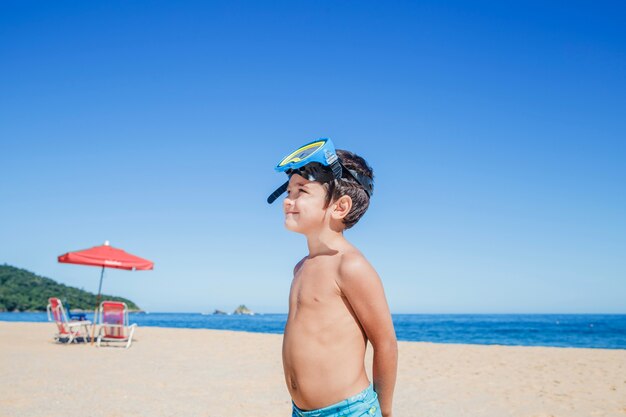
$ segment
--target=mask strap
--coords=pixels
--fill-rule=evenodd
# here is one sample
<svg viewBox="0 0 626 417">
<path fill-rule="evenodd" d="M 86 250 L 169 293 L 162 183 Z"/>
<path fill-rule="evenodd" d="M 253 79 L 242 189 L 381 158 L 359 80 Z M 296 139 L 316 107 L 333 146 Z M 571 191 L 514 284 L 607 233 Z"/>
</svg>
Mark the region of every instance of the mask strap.
<svg viewBox="0 0 626 417">
<path fill-rule="evenodd" d="M 344 167 L 347 172 L 361 185 L 371 199 L 373 192 L 372 180 L 370 178 L 355 171 Z"/>
<path fill-rule="evenodd" d="M 287 181 L 277 189 L 267 198 L 267 203 L 271 204 L 286 191 L 288 187 L 289 181 Z"/>
</svg>

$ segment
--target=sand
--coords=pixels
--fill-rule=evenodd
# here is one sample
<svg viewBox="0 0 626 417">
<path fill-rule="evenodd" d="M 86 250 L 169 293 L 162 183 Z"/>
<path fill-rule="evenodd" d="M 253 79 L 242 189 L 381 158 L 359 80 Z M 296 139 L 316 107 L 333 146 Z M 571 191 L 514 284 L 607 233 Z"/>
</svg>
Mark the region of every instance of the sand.
<svg viewBox="0 0 626 417">
<path fill-rule="evenodd" d="M 46 323 L 16 323 L 0 322 L 0 417 L 27 416 L 151 416 L 272 417 L 291 415 L 290 400 L 284 384 L 281 361 L 281 335 L 209 330 L 174 329 L 141 327 L 136 330 L 136 341 L 130 349 L 97 347 L 88 345 L 60 345 L 53 342 L 54 325 Z M 399 342 L 399 372 L 394 404 L 394 417 L 447 416 L 583 417 L 610 416 L 626 417 L 626 350 L 463 345 Z M 371 351 L 366 360 L 371 370 Z"/>
</svg>

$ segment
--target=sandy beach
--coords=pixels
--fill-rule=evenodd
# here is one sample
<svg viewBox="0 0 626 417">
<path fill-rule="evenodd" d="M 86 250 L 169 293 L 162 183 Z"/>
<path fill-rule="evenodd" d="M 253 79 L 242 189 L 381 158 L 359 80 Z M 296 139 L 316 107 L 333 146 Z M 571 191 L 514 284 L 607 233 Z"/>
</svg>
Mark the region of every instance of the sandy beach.
<svg viewBox="0 0 626 417">
<path fill-rule="evenodd" d="M 45 323 L 16 323 L 0 322 L 0 417 L 32 417 L 59 414 L 65 416 L 188 416 L 225 417 L 248 416 L 263 417 L 291 416 L 290 400 L 283 380 L 281 360 L 281 335 L 209 330 L 172 329 L 139 327 L 136 333 L 136 341 L 130 349 L 93 347 L 85 344 L 61 345 L 53 342 L 54 325 Z M 399 342 L 399 371 L 394 406 L 395 417 L 446 416 L 582 417 L 609 416 L 626 416 L 626 350 L 461 345 Z M 371 351 L 366 359 L 368 373 L 371 369 Z"/>
</svg>

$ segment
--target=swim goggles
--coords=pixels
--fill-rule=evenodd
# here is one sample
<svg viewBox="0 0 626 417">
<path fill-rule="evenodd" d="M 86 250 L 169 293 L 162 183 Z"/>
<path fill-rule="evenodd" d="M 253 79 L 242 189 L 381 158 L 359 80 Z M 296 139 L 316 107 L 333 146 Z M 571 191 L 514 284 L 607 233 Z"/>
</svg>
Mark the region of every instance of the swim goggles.
<svg viewBox="0 0 626 417">
<path fill-rule="evenodd" d="M 367 193 L 370 198 L 373 193 L 373 184 L 372 179 L 353 170 L 346 168 L 341 162 L 337 155 L 333 144 L 330 139 L 322 138 L 302 146 L 282 159 L 274 169 L 278 172 L 285 172 L 291 178 L 292 175 L 297 174 L 311 181 L 315 181 L 326 183 L 343 177 L 344 173 L 346 173 L 360 184 Z M 289 181 L 287 181 L 277 189 L 267 198 L 267 202 L 271 204 L 281 195 L 287 190 Z"/>
</svg>

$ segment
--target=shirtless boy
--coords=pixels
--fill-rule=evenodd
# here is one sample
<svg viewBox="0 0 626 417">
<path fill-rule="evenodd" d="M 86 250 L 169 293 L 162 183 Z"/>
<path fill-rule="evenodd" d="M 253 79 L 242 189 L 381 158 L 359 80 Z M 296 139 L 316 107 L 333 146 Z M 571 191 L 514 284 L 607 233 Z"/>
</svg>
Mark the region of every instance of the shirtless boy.
<svg viewBox="0 0 626 417">
<path fill-rule="evenodd" d="M 284 334 L 282 355 L 286 383 L 293 402 L 293 417 L 321 417 L 392 416 L 392 401 L 397 369 L 397 344 L 393 325 L 381 281 L 374 269 L 360 252 L 344 238 L 343 231 L 353 226 L 367 210 L 373 189 L 373 172 L 361 157 L 347 151 L 335 150 L 330 140 L 321 139 L 303 146 L 289 155 L 276 167 L 277 171 L 286 172 L 290 179 L 267 199 L 271 203 L 286 190 L 287 196 L 283 203 L 286 229 L 306 235 L 309 253 L 295 266 L 289 299 L 289 312 Z M 368 379 L 365 369 L 364 358 L 368 340 L 373 348 L 373 385 Z"/>
</svg>

